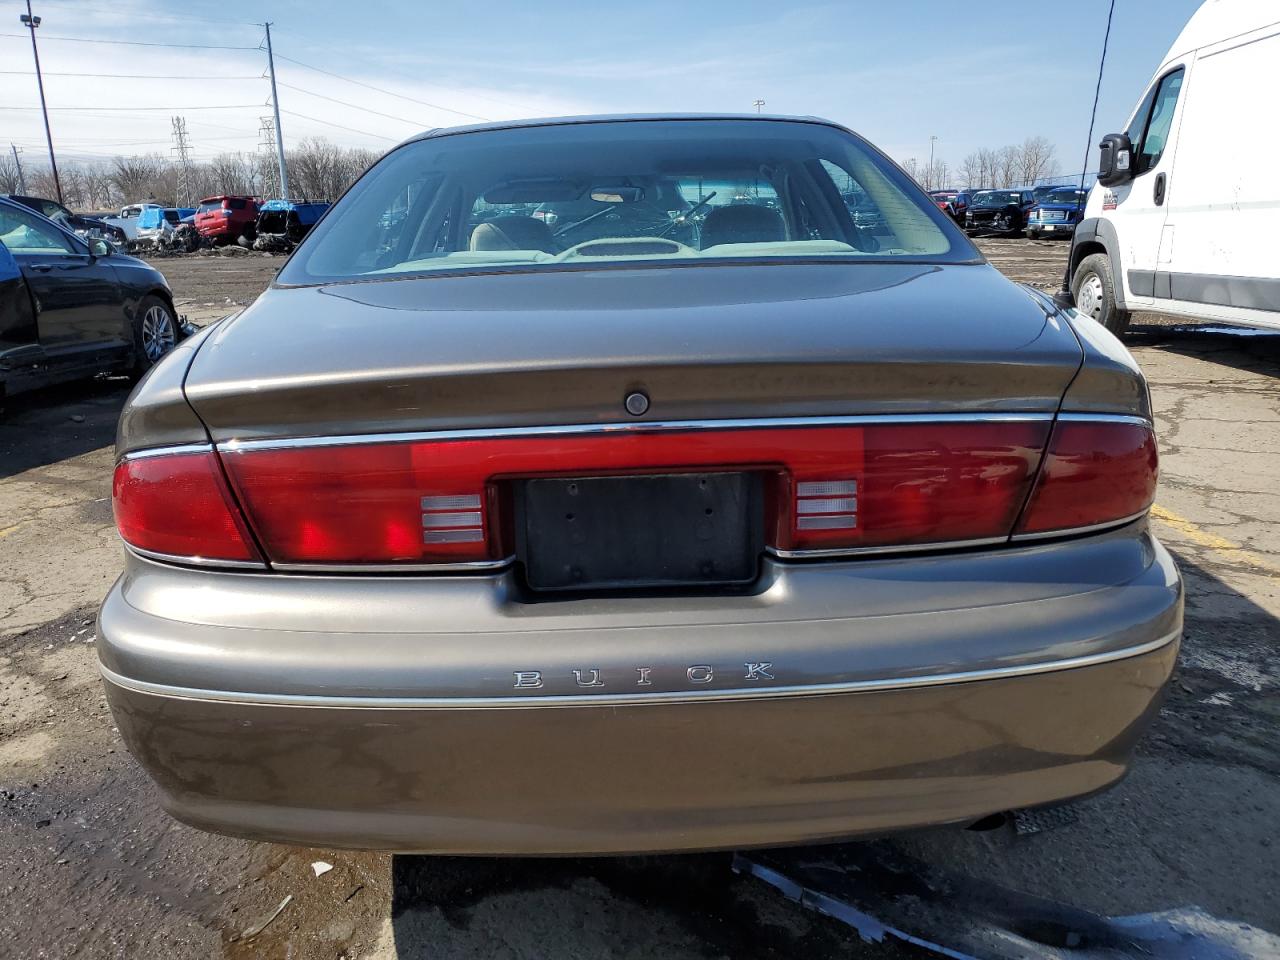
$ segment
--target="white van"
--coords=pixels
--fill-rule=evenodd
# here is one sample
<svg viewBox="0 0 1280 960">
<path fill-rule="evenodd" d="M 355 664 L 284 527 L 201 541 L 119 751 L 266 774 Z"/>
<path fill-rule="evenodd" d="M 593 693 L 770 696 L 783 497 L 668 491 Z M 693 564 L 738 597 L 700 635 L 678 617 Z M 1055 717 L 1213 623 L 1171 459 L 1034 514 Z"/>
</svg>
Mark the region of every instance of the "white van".
<svg viewBox="0 0 1280 960">
<path fill-rule="evenodd" d="M 1274 102 L 1280 91 L 1280 3 L 1275 0 L 1208 0 L 1191 18 L 1153 78 L 1123 133 L 1103 138 L 1098 184 L 1091 192 L 1072 250 L 1071 288 L 1077 307 L 1118 334 L 1127 326 L 1131 311 L 1146 311 L 1254 326 L 1280 328 L 1280 116 Z"/>
</svg>

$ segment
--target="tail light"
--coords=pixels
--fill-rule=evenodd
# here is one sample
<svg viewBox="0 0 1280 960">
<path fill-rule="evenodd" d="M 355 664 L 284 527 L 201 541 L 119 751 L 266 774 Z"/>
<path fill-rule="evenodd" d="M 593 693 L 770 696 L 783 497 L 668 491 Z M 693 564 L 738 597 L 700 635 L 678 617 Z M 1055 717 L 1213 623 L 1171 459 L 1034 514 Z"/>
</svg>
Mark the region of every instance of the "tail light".
<svg viewBox="0 0 1280 960">
<path fill-rule="evenodd" d="M 234 561 L 268 561 L 278 567 L 403 567 L 502 563 L 513 553 L 517 482 L 537 476 L 617 475 L 729 469 L 755 472 L 764 477 L 769 547 L 783 557 L 1006 542 L 1012 534 L 1039 536 L 1114 523 L 1142 513 L 1152 502 L 1156 472 L 1155 444 L 1149 424 L 1131 419 L 1060 420 L 1052 431 L 1049 418 L 1015 416 L 984 421 L 900 418 L 878 422 L 674 430 L 569 431 L 455 439 L 446 434 L 383 442 L 232 445 L 218 456 L 208 451 L 145 456 L 120 463 L 115 476 L 115 510 L 121 534 L 135 548 L 169 556 Z"/>
<path fill-rule="evenodd" d="M 116 467 L 113 479 L 113 508 L 118 531 L 128 544 L 143 551 L 198 561 L 260 562 L 260 558 L 231 498 L 216 455 L 210 450 L 128 458 Z"/>
<path fill-rule="evenodd" d="M 1158 472 L 1158 452 L 1152 426 L 1141 420 L 1072 419 L 1064 416 L 1055 426 L 1049 449 L 1033 493 L 1016 533 L 1045 535 L 1060 531 L 1100 526 L 1142 515 L 1154 501 Z"/>
<path fill-rule="evenodd" d="M 673 472 L 708 468 L 758 471 L 765 476 L 768 490 L 770 542 L 779 553 L 1007 538 L 1028 492 L 1049 429 L 1046 420 L 1011 420 L 986 423 L 945 422 L 660 432 L 612 432 L 281 448 L 239 448 L 223 456 L 228 475 L 270 560 L 279 564 L 434 564 L 501 560 L 511 552 L 510 518 L 502 516 L 511 480 L 539 476 Z"/>
</svg>

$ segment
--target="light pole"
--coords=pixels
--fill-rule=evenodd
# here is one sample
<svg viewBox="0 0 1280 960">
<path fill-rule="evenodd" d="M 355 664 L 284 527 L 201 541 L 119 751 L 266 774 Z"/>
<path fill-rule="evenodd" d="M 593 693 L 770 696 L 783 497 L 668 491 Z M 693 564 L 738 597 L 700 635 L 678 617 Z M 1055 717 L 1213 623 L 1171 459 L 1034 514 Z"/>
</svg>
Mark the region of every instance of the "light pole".
<svg viewBox="0 0 1280 960">
<path fill-rule="evenodd" d="M 934 172 L 934 147 L 936 142 L 939 138 L 934 135 L 930 135 L 930 155 L 927 179 L 928 185 L 927 189 L 934 189 L 933 179 Z"/>
<path fill-rule="evenodd" d="M 58 202 L 63 204 L 63 197 L 56 162 L 44 92 L 35 31 L 41 25 L 41 18 L 32 14 L 31 7 L 31 0 L 26 0 L 27 14 L 20 14 L 20 21 L 31 31 L 31 39 L 39 92 L 51 167 Z"/>
<path fill-rule="evenodd" d="M 757 113 L 761 113 L 761 109 L 766 103 L 766 101 L 762 99 L 755 99 L 753 102 L 753 106 L 755 106 Z"/>
</svg>

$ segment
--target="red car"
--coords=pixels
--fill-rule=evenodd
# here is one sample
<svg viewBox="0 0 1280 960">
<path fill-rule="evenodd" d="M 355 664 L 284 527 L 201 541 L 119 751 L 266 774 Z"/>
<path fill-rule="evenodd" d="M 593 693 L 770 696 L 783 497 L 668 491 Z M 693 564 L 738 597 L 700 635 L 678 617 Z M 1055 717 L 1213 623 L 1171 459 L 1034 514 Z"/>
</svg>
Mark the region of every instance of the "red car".
<svg viewBox="0 0 1280 960">
<path fill-rule="evenodd" d="M 969 204 L 969 195 L 963 191 L 939 190 L 930 193 L 931 198 L 939 209 L 946 213 L 959 223 L 963 223 Z"/>
<path fill-rule="evenodd" d="M 259 205 L 256 198 L 247 196 L 218 196 L 200 200 L 194 219 L 196 230 L 203 237 L 222 243 L 234 242 L 242 237 L 251 243 L 255 236 Z"/>
</svg>

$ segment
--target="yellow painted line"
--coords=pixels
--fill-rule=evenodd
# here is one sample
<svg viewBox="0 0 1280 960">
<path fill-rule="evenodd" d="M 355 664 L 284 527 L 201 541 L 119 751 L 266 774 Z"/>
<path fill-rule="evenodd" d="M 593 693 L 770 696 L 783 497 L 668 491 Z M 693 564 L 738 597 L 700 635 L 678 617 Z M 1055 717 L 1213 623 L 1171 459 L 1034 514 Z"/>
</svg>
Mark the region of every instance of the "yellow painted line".
<svg viewBox="0 0 1280 960">
<path fill-rule="evenodd" d="M 1223 537 L 1205 530 L 1192 521 L 1159 505 L 1154 505 L 1151 509 L 1151 517 L 1171 527 L 1187 539 L 1207 549 L 1214 555 L 1225 563 L 1251 566 L 1264 571 L 1273 576 L 1280 576 L 1280 568 L 1257 554 Z"/>
</svg>

